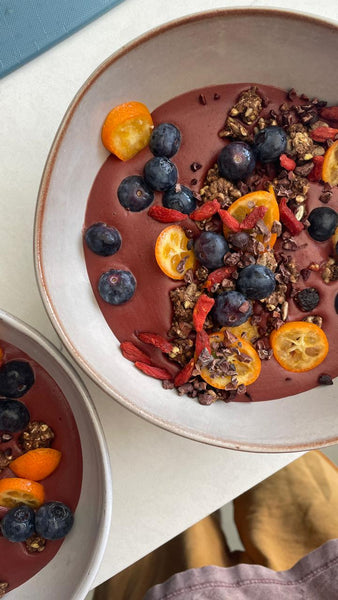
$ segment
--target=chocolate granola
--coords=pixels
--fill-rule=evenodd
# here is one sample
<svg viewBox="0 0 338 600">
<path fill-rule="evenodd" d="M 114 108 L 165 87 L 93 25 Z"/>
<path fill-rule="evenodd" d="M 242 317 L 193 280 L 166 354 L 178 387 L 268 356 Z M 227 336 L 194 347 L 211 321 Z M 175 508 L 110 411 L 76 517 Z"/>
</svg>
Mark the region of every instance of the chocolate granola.
<svg viewBox="0 0 338 600">
<path fill-rule="evenodd" d="M 28 424 L 27 428 L 23 431 L 19 438 L 18 443 L 24 452 L 38 448 L 49 447 L 54 439 L 54 433 L 50 426 L 45 423 L 37 421 L 33 421 Z"/>
</svg>

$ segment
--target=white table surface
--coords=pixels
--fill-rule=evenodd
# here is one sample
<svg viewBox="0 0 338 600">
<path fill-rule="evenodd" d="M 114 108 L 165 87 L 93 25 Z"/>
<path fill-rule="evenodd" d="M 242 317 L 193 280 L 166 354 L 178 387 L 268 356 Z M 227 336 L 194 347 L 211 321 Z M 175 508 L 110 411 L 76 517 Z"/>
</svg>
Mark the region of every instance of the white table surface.
<svg viewBox="0 0 338 600">
<path fill-rule="evenodd" d="M 124 2 L 68 39 L 0 81 L 1 149 L 0 170 L 0 306 L 38 329 L 61 349 L 61 344 L 47 317 L 36 285 L 32 252 L 34 212 L 39 183 L 47 154 L 60 121 L 69 103 L 79 87 L 99 63 L 124 44 L 151 28 L 180 16 L 203 10 L 228 6 L 249 6 L 246 1 L 199 0 L 126 0 Z M 109 541 L 95 584 L 101 583 L 194 523 L 290 462 L 302 454 L 259 454 L 235 452 L 208 446 L 182 438 L 160 429 L 136 417 L 105 394 L 78 369 L 93 398 L 102 421 L 110 451 L 113 480 L 113 517 Z M 338 20 L 338 0 L 306 0 L 307 13 Z M 249 5 L 302 10 L 305 0 L 253 1 Z"/>
</svg>

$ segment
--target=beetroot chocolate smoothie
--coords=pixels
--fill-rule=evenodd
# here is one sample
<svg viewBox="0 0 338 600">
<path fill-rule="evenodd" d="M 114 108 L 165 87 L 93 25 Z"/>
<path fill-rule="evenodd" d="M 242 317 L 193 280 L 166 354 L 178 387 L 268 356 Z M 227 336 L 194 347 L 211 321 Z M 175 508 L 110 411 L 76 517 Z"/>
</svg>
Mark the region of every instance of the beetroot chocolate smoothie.
<svg viewBox="0 0 338 600">
<path fill-rule="evenodd" d="M 36 362 L 20 350 L 4 341 L 0 341 L 0 347 L 4 353 L 3 363 L 14 360 L 27 361 L 33 370 L 35 380 L 31 388 L 18 400 L 26 406 L 30 414 L 30 422 L 37 421 L 48 425 L 55 435 L 49 447 L 62 451 L 62 457 L 59 465 L 51 475 L 39 482 L 43 485 L 45 492 L 45 502 L 58 501 L 65 503 L 74 512 L 78 503 L 81 490 L 82 478 L 82 456 L 80 438 L 73 414 L 65 397 L 58 386 L 48 373 Z M 44 549 L 40 552 L 28 552 L 25 542 L 12 542 L 0 536 L 0 582 L 8 583 L 7 593 L 20 585 L 37 573 L 55 556 L 64 540 L 47 541 Z M 11 439 L 4 442 L 2 432 L 0 432 L 0 452 L 5 452 L 9 449 L 13 460 L 24 453 L 19 440 L 21 432 L 10 434 Z M 7 466 L 0 473 L 0 479 L 16 476 Z M 6 514 L 7 509 L 0 507 L 0 520 Z"/>
<path fill-rule="evenodd" d="M 146 210 L 139 212 L 129 212 L 120 205 L 117 196 L 117 189 L 123 179 L 130 175 L 142 175 L 145 163 L 153 156 L 147 147 L 132 159 L 124 163 L 112 155 L 108 157 L 97 175 L 88 199 L 84 227 L 85 231 L 92 223 L 102 222 L 117 228 L 122 238 L 121 249 L 112 257 L 97 256 L 84 244 L 84 252 L 88 274 L 97 303 L 112 331 L 120 342 L 132 341 L 149 354 L 156 365 L 164 367 L 174 376 L 180 368 L 158 350 L 139 342 L 136 334 L 141 331 L 154 332 L 166 336 L 171 326 L 172 310 L 169 292 L 180 284 L 168 278 L 160 269 L 155 259 L 154 247 L 158 235 L 167 225 L 156 221 L 149 217 Z M 215 164 L 219 153 L 228 141 L 218 135 L 223 128 L 226 116 L 242 92 L 254 84 L 230 84 L 215 86 L 189 92 L 175 98 L 158 107 L 152 114 L 155 126 L 163 122 L 173 123 L 181 131 L 182 139 L 180 149 L 172 159 L 178 170 L 178 183 L 188 187 L 198 194 L 203 186 L 209 169 Z M 308 287 L 314 287 L 319 291 L 320 300 L 316 309 L 306 313 L 302 312 L 290 298 L 288 320 L 302 320 L 305 316 L 320 315 L 323 320 L 322 327 L 327 336 L 329 344 L 329 353 L 321 364 L 310 371 L 302 373 L 293 373 L 282 368 L 273 357 L 269 360 L 262 360 L 261 374 L 255 383 L 249 386 L 250 399 L 258 401 L 276 399 L 308 390 L 318 385 L 318 377 L 325 372 L 333 378 L 338 375 L 337 353 L 338 349 L 338 316 L 335 310 L 335 301 L 338 291 L 337 281 L 324 282 L 321 272 L 309 269 L 306 281 L 301 276 L 295 285 L 298 291 Z M 112 306 L 103 300 L 98 293 L 98 282 L 101 274 L 112 268 L 130 270 L 136 278 L 137 284 L 136 291 L 131 300 L 119 306 Z M 297 237 L 296 247 L 287 251 L 283 250 L 281 238 L 277 240 L 274 251 L 281 251 L 292 256 L 299 270 L 307 269 L 311 263 L 322 265 L 332 253 L 332 241 L 317 242 L 312 239 L 305 228 Z M 258 90 L 268 100 L 259 117 L 266 117 L 277 112 L 282 104 L 290 101 L 285 91 L 274 87 L 259 85 Z M 324 206 L 320 198 L 323 191 L 322 183 L 311 182 L 306 202 L 307 214 L 315 207 Z M 330 193 L 329 206 L 338 211 L 338 187 L 333 187 Z M 153 205 L 161 205 L 162 194 L 156 191 Z M 188 219 L 179 224 L 184 228 L 194 228 L 192 221 Z M 247 400 L 247 397 L 237 396 L 235 400 Z M 299 99 L 300 104 L 305 104 L 306 100 Z"/>
</svg>

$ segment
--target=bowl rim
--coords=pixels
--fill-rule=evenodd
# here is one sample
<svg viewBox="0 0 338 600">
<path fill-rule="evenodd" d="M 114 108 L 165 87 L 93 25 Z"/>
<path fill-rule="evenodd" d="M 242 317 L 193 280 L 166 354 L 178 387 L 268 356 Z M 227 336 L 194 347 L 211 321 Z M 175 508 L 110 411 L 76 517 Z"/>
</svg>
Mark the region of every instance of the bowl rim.
<svg viewBox="0 0 338 600">
<path fill-rule="evenodd" d="M 243 442 L 238 443 L 218 437 L 197 432 L 185 426 L 179 426 L 152 414 L 144 410 L 128 398 L 122 395 L 105 382 L 97 371 L 89 364 L 87 360 L 76 348 L 58 316 L 58 312 L 52 301 L 44 274 L 42 251 L 42 233 L 45 207 L 48 195 L 50 182 L 55 162 L 65 134 L 76 110 L 80 102 L 90 88 L 106 69 L 119 59 L 147 41 L 177 27 L 183 26 L 188 23 L 197 22 L 207 19 L 212 19 L 218 16 L 248 16 L 266 15 L 311 23 L 338 33 L 338 23 L 332 19 L 319 17 L 300 11 L 291 11 L 286 9 L 238 7 L 214 9 L 195 13 L 171 20 L 147 31 L 126 44 L 109 56 L 92 72 L 79 89 L 70 103 L 57 130 L 48 155 L 42 175 L 37 198 L 34 223 L 34 258 L 35 274 L 40 295 L 52 325 L 72 357 L 82 369 L 101 389 L 127 409 L 149 422 L 175 434 L 203 443 L 234 450 L 253 452 L 265 452 L 269 453 L 296 452 L 320 448 L 338 443 L 338 435 L 333 438 L 308 443 L 276 444 L 262 444 Z"/>
<path fill-rule="evenodd" d="M 100 567 L 106 548 L 109 536 L 112 513 L 112 504 L 113 494 L 111 468 L 108 448 L 98 413 L 89 393 L 78 373 L 66 357 L 62 355 L 55 345 L 37 330 L 20 319 L 0 308 L 0 323 L 3 323 L 36 342 L 61 368 L 71 381 L 79 394 L 88 413 L 96 438 L 101 459 L 103 487 L 102 492 L 102 510 L 100 510 L 100 521 L 93 547 L 92 557 L 86 567 L 85 572 L 86 576 L 84 580 L 79 581 L 77 586 L 73 593 L 72 598 L 76 600 L 84 599 L 90 590 Z"/>
</svg>

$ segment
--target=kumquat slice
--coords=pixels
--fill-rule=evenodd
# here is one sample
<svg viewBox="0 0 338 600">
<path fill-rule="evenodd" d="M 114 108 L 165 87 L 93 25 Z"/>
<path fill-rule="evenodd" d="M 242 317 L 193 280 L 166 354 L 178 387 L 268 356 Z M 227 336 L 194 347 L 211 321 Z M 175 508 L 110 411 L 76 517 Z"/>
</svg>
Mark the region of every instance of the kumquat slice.
<svg viewBox="0 0 338 600">
<path fill-rule="evenodd" d="M 294 372 L 306 372 L 316 367 L 324 360 L 328 353 L 329 347 L 327 338 L 323 330 L 313 323 L 302 321 L 290 321 L 281 326 L 278 330 L 274 330 L 270 336 L 270 342 L 273 350 L 274 356 L 277 361 L 284 369 Z"/>
<path fill-rule="evenodd" d="M 158 236 L 155 246 L 155 257 L 158 264 L 162 271 L 169 277 L 175 280 L 182 280 L 186 272 L 190 269 L 194 269 L 196 265 L 196 258 L 193 250 L 188 248 L 189 240 L 181 226 L 177 225 L 171 225 L 164 229 Z"/>
<path fill-rule="evenodd" d="M 34 509 L 37 508 L 44 503 L 45 495 L 44 488 L 40 483 L 22 478 L 5 478 L 0 481 L 0 506 L 8 508 L 12 508 L 20 504 L 28 505 Z"/>
<path fill-rule="evenodd" d="M 102 127 L 101 136 L 102 141 L 107 150 L 114 154 L 123 161 L 127 161 L 148 145 L 153 128 L 153 121 L 150 113 L 147 107 L 142 103 L 133 101 L 121 104 L 112 109 L 107 116 Z"/>
<path fill-rule="evenodd" d="M 17 458 L 10 463 L 10 469 L 14 472 L 17 477 L 38 481 L 44 479 L 53 473 L 58 466 L 62 457 L 62 453 L 58 450 L 51 448 L 43 448 L 43 447 L 28 451 Z"/>
<path fill-rule="evenodd" d="M 254 347 L 248 342 L 243 339 L 238 339 L 228 347 L 234 351 L 230 354 L 224 354 L 224 359 L 235 367 L 233 374 L 237 378 L 238 386 L 242 384 L 246 386 L 252 384 L 259 377 L 261 369 L 261 361 Z M 216 370 L 212 371 L 207 365 L 201 368 L 200 375 L 211 386 L 218 389 L 225 389 L 227 385 L 231 383 L 232 375 L 223 375 L 216 365 Z M 224 340 L 224 330 L 211 334 L 209 338 L 212 354 L 213 352 L 213 347 Z"/>
<path fill-rule="evenodd" d="M 324 156 L 324 160 L 322 170 L 322 177 L 323 181 L 328 182 L 332 187 L 338 185 L 338 139 L 329 147 Z"/>
<path fill-rule="evenodd" d="M 274 192 L 273 188 L 271 185 L 268 191 L 261 190 L 252 192 L 241 197 L 230 205 L 228 212 L 241 223 L 248 214 L 252 211 L 255 206 L 263 206 L 267 208 L 267 211 L 262 219 L 270 232 L 274 221 L 279 221 L 279 209 Z M 272 234 L 268 244 L 272 248 L 277 240 L 277 234 Z M 223 229 L 225 237 L 227 237 L 229 233 L 228 227 L 224 226 Z M 262 236 L 258 236 L 258 240 L 262 241 Z"/>
<path fill-rule="evenodd" d="M 251 343 L 255 341 L 259 338 L 258 328 L 257 325 L 250 323 L 250 317 L 247 321 L 240 325 L 232 327 L 226 327 L 227 331 L 228 330 L 237 337 L 245 340 Z"/>
</svg>

